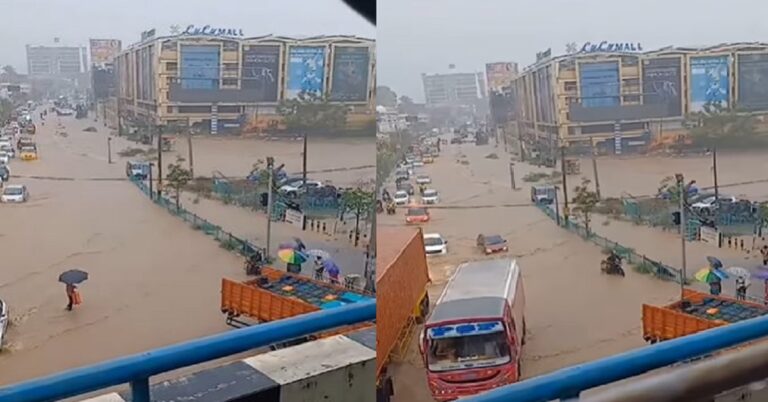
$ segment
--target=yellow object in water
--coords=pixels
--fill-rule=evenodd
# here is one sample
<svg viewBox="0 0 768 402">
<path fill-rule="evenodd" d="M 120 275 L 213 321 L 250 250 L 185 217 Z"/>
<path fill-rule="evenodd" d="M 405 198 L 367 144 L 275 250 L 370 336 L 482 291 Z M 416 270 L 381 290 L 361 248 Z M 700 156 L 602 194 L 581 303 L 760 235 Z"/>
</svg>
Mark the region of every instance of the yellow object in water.
<svg viewBox="0 0 768 402">
<path fill-rule="evenodd" d="M 717 308 L 711 308 L 706 310 L 706 313 L 710 315 L 714 315 L 718 313 L 719 311 L 719 309 Z"/>
<path fill-rule="evenodd" d="M 292 286 L 286 286 L 282 288 L 283 291 L 290 292 L 294 290 L 294 287 Z"/>
<path fill-rule="evenodd" d="M 328 301 L 337 299 L 337 296 L 332 294 L 328 294 L 330 295 L 326 295 L 323 299 Z"/>
</svg>

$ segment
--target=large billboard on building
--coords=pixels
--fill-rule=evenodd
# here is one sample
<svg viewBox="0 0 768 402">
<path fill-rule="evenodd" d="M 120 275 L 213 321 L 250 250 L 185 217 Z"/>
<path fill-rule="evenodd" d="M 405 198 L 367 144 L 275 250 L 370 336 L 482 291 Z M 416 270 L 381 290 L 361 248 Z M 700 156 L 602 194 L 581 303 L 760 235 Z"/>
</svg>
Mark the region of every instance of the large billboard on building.
<svg viewBox="0 0 768 402">
<path fill-rule="evenodd" d="M 680 57 L 669 57 L 667 58 L 660 58 L 648 59 L 643 61 L 643 104 L 648 105 L 666 105 L 667 111 L 663 117 L 682 116 L 682 100 L 681 96 L 682 92 L 681 61 Z"/>
<path fill-rule="evenodd" d="M 759 54 L 737 54 L 737 78 L 738 82 L 737 91 L 737 104 L 739 108 L 750 111 L 761 111 L 768 110 L 768 53 L 761 53 Z"/>
<path fill-rule="evenodd" d="M 501 92 L 502 88 L 509 85 L 518 75 L 518 67 L 516 63 L 508 62 L 500 62 L 496 63 L 486 63 L 486 81 L 489 92 Z"/>
<path fill-rule="evenodd" d="M 216 45 L 181 45 L 180 65 L 179 69 L 180 71 L 181 85 L 183 89 L 218 89 L 220 76 L 220 46 Z"/>
<path fill-rule="evenodd" d="M 280 61 L 280 54 L 281 48 L 277 45 L 267 45 L 249 46 L 245 45 L 242 51 L 242 73 L 241 71 L 242 80 L 241 89 L 244 91 L 253 92 L 254 99 L 258 102 L 276 102 L 278 98 Z"/>
<path fill-rule="evenodd" d="M 322 97 L 325 91 L 325 54 L 326 48 L 322 46 L 293 46 L 289 48 L 286 87 L 286 98 L 296 98 L 302 93 L 310 93 Z"/>
<path fill-rule="evenodd" d="M 330 100 L 334 101 L 349 102 L 365 102 L 368 100 L 369 84 L 370 56 L 368 47 L 349 47 L 335 46 L 333 56 L 333 68 L 330 95 Z"/>
<path fill-rule="evenodd" d="M 552 87 L 551 82 L 553 77 L 552 72 L 552 65 L 548 65 L 534 72 L 534 82 L 536 105 L 537 120 L 542 122 L 553 123 L 555 122 L 554 107 L 552 100 Z"/>
<path fill-rule="evenodd" d="M 691 57 L 689 62 L 690 66 L 690 104 L 689 106 L 690 112 L 695 112 L 702 111 L 707 104 L 718 104 L 723 107 L 729 107 L 729 101 L 730 84 L 729 79 L 729 56 L 708 56 L 706 57 Z"/>
<path fill-rule="evenodd" d="M 121 41 L 112 39 L 90 39 L 89 41 L 91 65 L 103 68 L 106 64 L 111 64 L 121 50 Z"/>
<path fill-rule="evenodd" d="M 612 107 L 620 105 L 620 87 L 619 62 L 603 62 L 599 63 L 579 63 L 580 77 L 580 91 L 581 105 L 585 107 Z"/>
</svg>

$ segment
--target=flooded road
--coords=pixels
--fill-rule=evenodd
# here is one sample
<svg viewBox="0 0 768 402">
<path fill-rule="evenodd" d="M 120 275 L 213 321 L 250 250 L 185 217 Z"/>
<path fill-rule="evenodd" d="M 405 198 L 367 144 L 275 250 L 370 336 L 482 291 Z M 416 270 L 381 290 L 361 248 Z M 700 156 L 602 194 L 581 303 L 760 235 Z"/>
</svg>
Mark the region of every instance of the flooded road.
<svg viewBox="0 0 768 402">
<path fill-rule="evenodd" d="M 94 121 L 51 116 L 35 137 L 38 143 L 40 160 L 33 162 L 12 161 L 12 183 L 28 185 L 31 197 L 29 203 L 18 205 L 0 205 L 0 253 L 3 257 L 0 272 L 0 296 L 10 305 L 12 325 L 9 329 L 7 349 L 0 353 L 0 384 L 10 383 L 227 330 L 219 305 L 220 278 L 245 279 L 241 257 L 225 251 L 214 240 L 153 204 L 133 185 L 125 180 L 125 160 L 117 156 L 118 150 L 138 147 L 120 138 L 112 139 L 113 164 L 107 164 L 107 142 L 104 128 Z M 64 310 L 67 300 L 63 285 L 57 282 L 59 273 L 73 267 L 90 272 L 90 278 L 80 288 L 84 303 L 72 312 Z M 197 145 L 196 160 L 202 170 L 217 155 L 225 160 L 229 157 Z M 354 181 L 358 171 L 336 179 Z M 96 133 L 82 131 L 88 125 L 103 131 Z M 325 165 L 309 157 L 316 166 L 336 167 L 338 163 Z M 228 140 L 209 140 L 223 145 Z M 57 120 L 64 126 L 57 129 Z M 248 163 L 238 173 L 248 169 Z"/>
<path fill-rule="evenodd" d="M 518 191 L 511 191 L 508 160 L 502 149 L 465 144 L 444 146 L 441 155 L 433 165 L 427 165 L 419 171 L 430 175 L 434 181 L 430 187 L 440 191 L 442 208 L 431 208 L 431 221 L 423 226 L 424 233 L 440 233 L 448 242 L 448 255 L 429 258 L 430 273 L 434 282 L 430 292 L 431 301 L 437 300 L 442 288 L 460 262 L 487 258 L 474 245 L 478 234 L 500 234 L 508 240 L 510 250 L 508 255 L 518 259 L 521 266 L 526 290 L 526 304 L 527 342 L 523 349 L 522 374 L 526 378 L 645 345 L 641 335 L 641 304 L 646 303 L 665 303 L 674 299 L 680 290 L 675 284 L 660 281 L 628 269 L 625 279 L 600 275 L 599 264 L 603 256 L 599 247 L 557 227 L 552 220 L 529 203 L 529 184 L 519 179 L 536 168 L 521 164 L 516 165 Z M 431 401 L 424 370 L 417 348 L 413 344 L 406 362 L 393 365 L 397 401 Z M 379 225 L 404 225 L 404 212 L 401 208 L 395 216 L 380 215 Z M 498 153 L 499 159 L 484 158 L 491 153 Z M 466 164 L 457 163 L 463 159 L 470 163 Z"/>
</svg>

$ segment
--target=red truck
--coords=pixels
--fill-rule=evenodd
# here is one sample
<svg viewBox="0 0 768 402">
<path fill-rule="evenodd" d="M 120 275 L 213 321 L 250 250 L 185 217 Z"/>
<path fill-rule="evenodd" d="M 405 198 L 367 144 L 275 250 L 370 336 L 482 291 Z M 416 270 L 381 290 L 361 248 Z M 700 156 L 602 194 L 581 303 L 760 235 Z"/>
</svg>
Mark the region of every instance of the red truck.
<svg viewBox="0 0 768 402">
<path fill-rule="evenodd" d="M 460 265 L 446 286 L 424 327 L 420 337 L 419 345 L 427 372 L 427 379 L 433 398 L 439 401 L 451 401 L 476 394 L 519 381 L 521 354 L 525 333 L 525 320 L 524 316 L 525 298 L 521 272 L 516 260 L 497 259 L 464 263 Z"/>
</svg>

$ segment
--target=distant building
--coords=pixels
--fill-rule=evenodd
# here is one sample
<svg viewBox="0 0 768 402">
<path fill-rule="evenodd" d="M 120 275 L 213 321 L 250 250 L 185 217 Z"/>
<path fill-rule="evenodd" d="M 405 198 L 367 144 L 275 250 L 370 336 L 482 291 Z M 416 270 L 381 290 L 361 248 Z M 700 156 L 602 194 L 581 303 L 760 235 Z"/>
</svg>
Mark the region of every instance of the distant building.
<svg viewBox="0 0 768 402">
<path fill-rule="evenodd" d="M 427 106 L 431 107 L 444 106 L 474 106 L 481 97 L 480 88 L 480 84 L 478 81 L 478 74 L 474 73 L 449 73 L 445 74 L 422 74 L 422 78 L 426 102 Z"/>
<path fill-rule="evenodd" d="M 282 100 L 295 99 L 302 93 L 311 93 L 349 106 L 348 126 L 363 125 L 374 121 L 375 45 L 374 40 L 350 36 L 321 36 L 301 39 L 275 36 L 245 38 L 238 30 L 229 30 L 222 35 L 188 29 L 184 32 L 158 37 L 152 32 L 143 36 L 143 40 L 120 52 L 115 63 L 118 86 L 120 114 L 124 119 L 157 125 L 191 126 L 200 131 L 214 134 L 227 131 L 242 132 L 276 129 L 282 124 L 276 108 Z"/>
<path fill-rule="evenodd" d="M 84 48 L 69 46 L 38 46 L 26 45 L 28 73 L 31 79 L 45 78 L 76 79 L 80 78 L 80 74 L 85 71 L 85 67 L 83 63 L 84 58 Z"/>
</svg>

